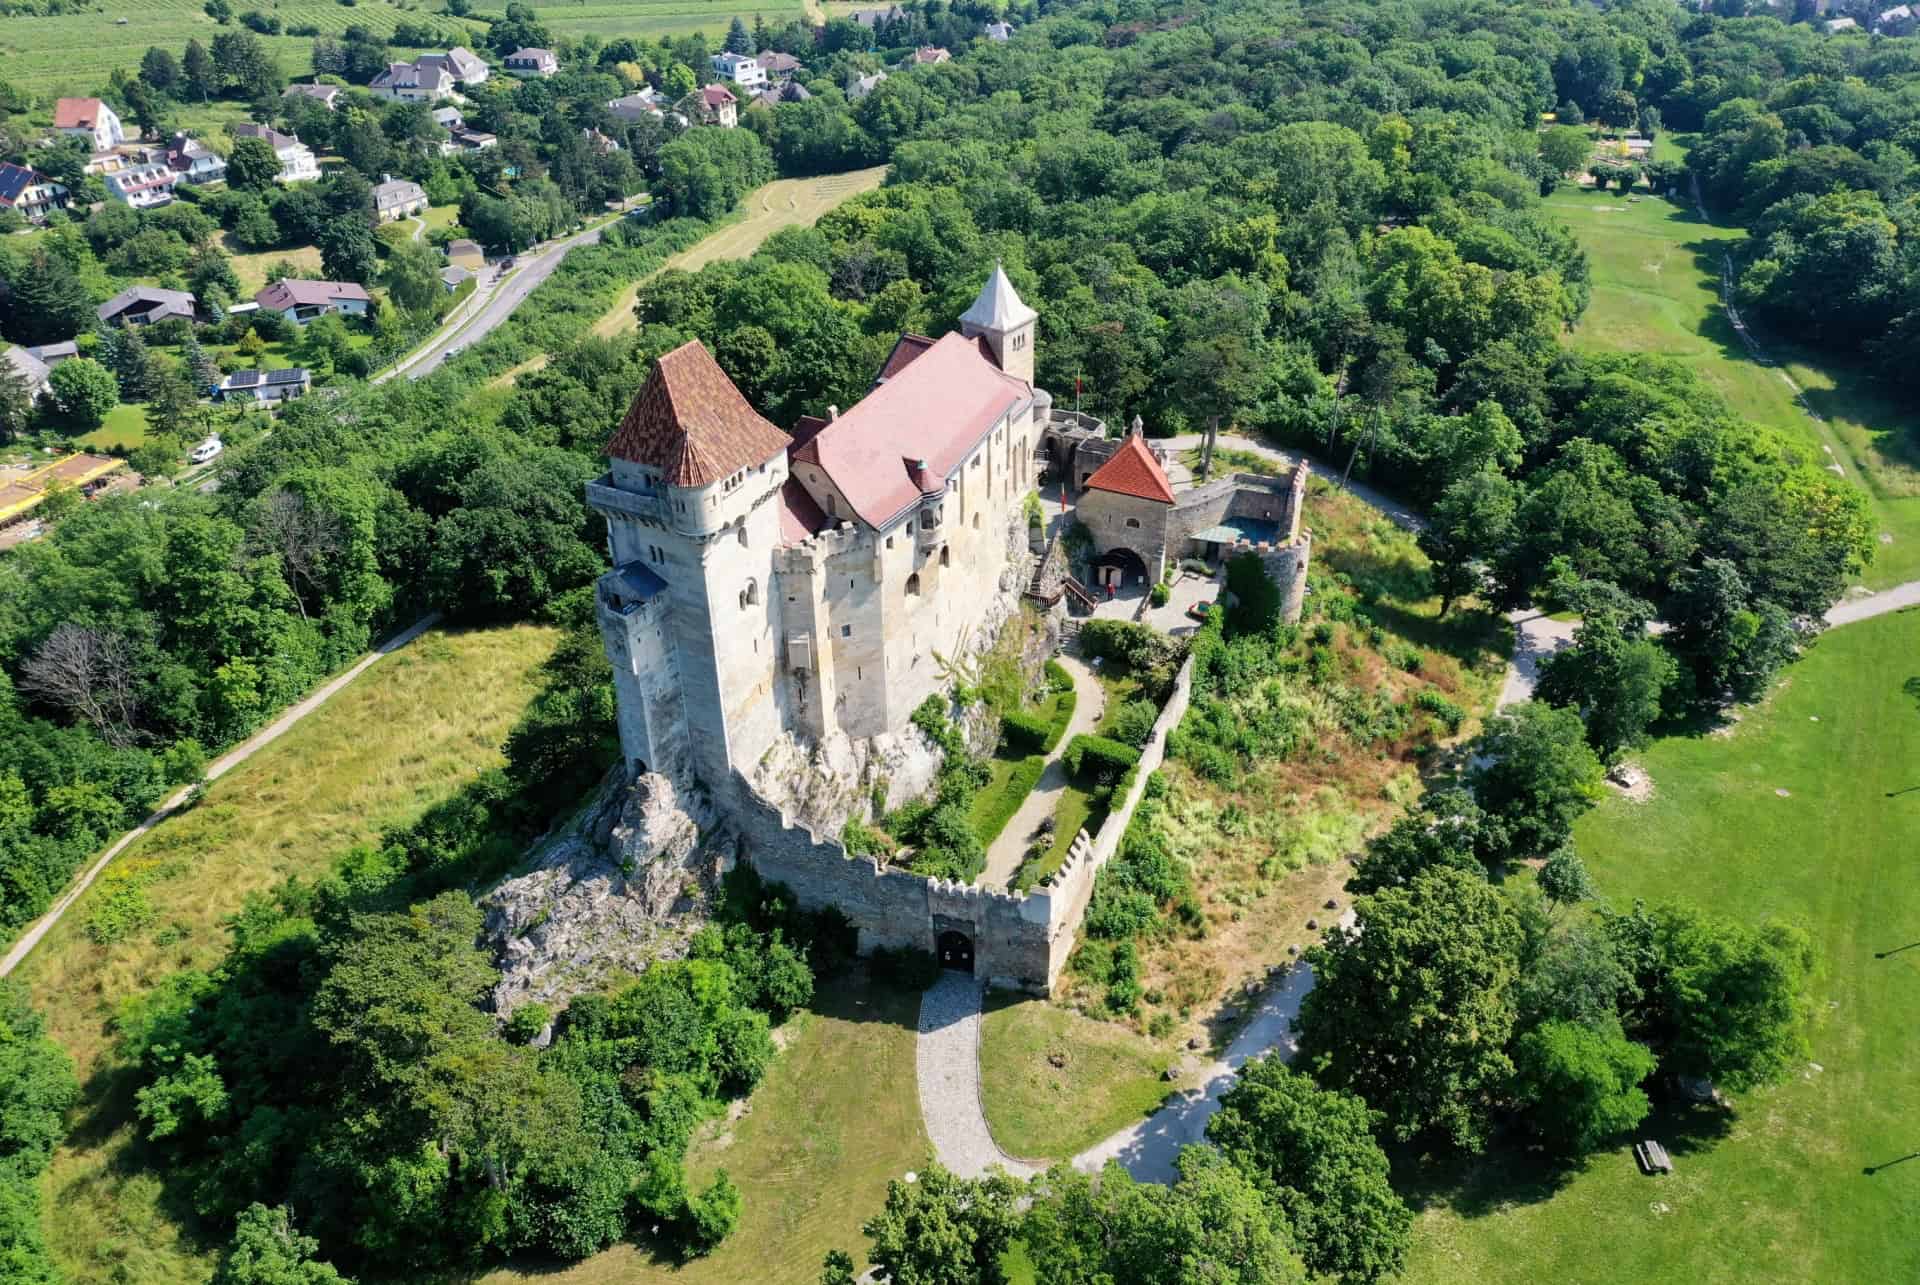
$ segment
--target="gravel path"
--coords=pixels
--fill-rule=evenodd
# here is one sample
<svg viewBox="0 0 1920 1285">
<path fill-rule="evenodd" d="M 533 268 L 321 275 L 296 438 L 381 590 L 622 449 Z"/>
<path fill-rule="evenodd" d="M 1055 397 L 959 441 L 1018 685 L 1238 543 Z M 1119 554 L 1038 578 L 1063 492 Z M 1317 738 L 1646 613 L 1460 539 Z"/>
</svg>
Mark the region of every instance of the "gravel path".
<svg viewBox="0 0 1920 1285">
<path fill-rule="evenodd" d="M 1516 611 L 1508 615 L 1515 627 L 1515 646 L 1497 706 L 1501 708 L 1530 700 L 1537 685 L 1541 660 L 1572 644 L 1578 621 L 1554 621 L 1544 614 Z"/>
<path fill-rule="evenodd" d="M 1920 580 L 1904 583 L 1879 592 L 1845 600 L 1828 611 L 1825 618 L 1829 626 L 1844 625 L 1911 607 L 1920 606 Z"/>
<path fill-rule="evenodd" d="M 1103 713 L 1104 692 L 1095 676 L 1078 657 L 1063 653 L 1056 659 L 1074 679 L 1076 702 L 1069 724 L 1034 787 L 988 850 L 986 868 L 979 882 L 981 886 L 1005 890 L 1022 865 L 1032 836 L 1045 820 L 1052 817 L 1069 780 L 1062 755 L 1075 736 L 1093 731 Z"/>
<path fill-rule="evenodd" d="M 1014 1177 L 1029 1178 L 1045 1167 L 1012 1158 L 993 1140 L 982 1106 L 979 1055 L 983 987 L 974 977 L 948 970 L 923 996 L 916 1053 L 918 1089 L 926 1128 L 939 1162 L 960 1176 L 977 1177 L 996 1165 Z M 1254 1003 L 1249 1020 L 1221 1057 L 1201 1068 L 1198 1084 L 1177 1093 L 1151 1116 L 1108 1137 L 1072 1158 L 1074 1168 L 1093 1174 L 1115 1159 L 1138 1181 L 1171 1182 L 1180 1148 L 1204 1140 L 1206 1127 L 1240 1068 L 1252 1059 L 1275 1052 L 1289 1061 L 1298 1048 L 1290 1028 L 1313 981 L 1312 971 L 1302 962 L 1288 971 Z M 1339 922 L 1350 926 L 1354 917 L 1350 909 Z"/>
</svg>

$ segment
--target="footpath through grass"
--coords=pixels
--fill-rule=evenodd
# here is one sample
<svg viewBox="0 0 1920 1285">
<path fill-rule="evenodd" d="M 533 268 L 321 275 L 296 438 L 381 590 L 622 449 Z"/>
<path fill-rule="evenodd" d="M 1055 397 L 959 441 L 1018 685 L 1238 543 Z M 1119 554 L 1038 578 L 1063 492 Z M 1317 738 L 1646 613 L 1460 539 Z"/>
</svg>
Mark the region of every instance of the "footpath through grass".
<svg viewBox="0 0 1920 1285">
<path fill-rule="evenodd" d="M 1546 204 L 1573 231 L 1590 259 L 1593 285 L 1591 303 L 1573 337 L 1575 347 L 1656 353 L 1686 363 L 1723 395 L 1740 416 L 1781 430 L 1804 446 L 1819 463 L 1835 465 L 1868 495 L 1881 541 L 1861 582 L 1876 589 L 1920 577 L 1920 424 L 1881 392 L 1870 377 L 1762 338 L 1786 365 L 1768 368 L 1753 360 L 1719 304 L 1723 257 L 1745 239 L 1745 230 L 1708 223 L 1690 208 L 1648 194 L 1631 203 L 1619 194 L 1562 188 Z M 1811 419 L 1795 398 L 1785 376 L 1802 386 L 1821 421 Z"/>
<path fill-rule="evenodd" d="M 1739 1098 L 1719 1137 L 1710 1112 L 1654 1120 L 1642 1129 L 1674 1153 L 1676 1173 L 1657 1180 L 1641 1177 L 1626 1146 L 1598 1155 L 1567 1181 L 1523 1167 L 1484 1165 L 1422 1215 L 1407 1279 L 1420 1282 L 1909 1281 L 1920 1279 L 1920 1159 L 1886 1166 L 1920 1150 L 1920 1059 L 1915 1058 L 1913 1014 L 1920 1009 L 1920 946 L 1920 900 L 1913 859 L 1920 852 L 1920 610 L 1832 630 L 1790 671 L 1776 694 L 1726 734 L 1663 740 L 1642 756 L 1656 794 L 1638 806 L 1611 794 L 1576 830 L 1576 843 L 1611 904 L 1680 899 L 1748 920 L 1778 915 L 1807 925 L 1819 955 L 1811 1006 L 1812 1063 L 1793 1081 Z"/>
<path fill-rule="evenodd" d="M 219 924 L 252 892 L 268 889 L 290 875 L 317 876 L 351 845 L 372 840 L 387 826 L 408 822 L 502 761 L 498 747 L 537 689 L 537 669 L 558 640 L 551 628 L 524 627 L 466 632 L 433 631 L 381 661 L 267 748 L 211 785 L 199 807 L 166 822 L 125 851 L 17 970 L 56 1038 L 74 1057 L 86 1090 L 70 1136 L 55 1154 L 44 1223 L 69 1284 L 204 1282 L 211 1273 L 211 1254 L 172 1220 L 161 1180 L 141 1164 L 130 1126 L 132 1085 L 112 1054 L 110 1021 L 118 1005 L 180 970 L 210 967 L 224 954 L 227 938 Z"/>
</svg>

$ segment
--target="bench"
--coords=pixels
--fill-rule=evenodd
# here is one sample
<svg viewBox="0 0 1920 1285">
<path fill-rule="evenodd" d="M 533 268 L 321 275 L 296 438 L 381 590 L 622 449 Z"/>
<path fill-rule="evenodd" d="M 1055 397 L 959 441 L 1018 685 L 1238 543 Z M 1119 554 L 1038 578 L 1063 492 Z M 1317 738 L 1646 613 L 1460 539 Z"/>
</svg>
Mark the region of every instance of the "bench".
<svg viewBox="0 0 1920 1285">
<path fill-rule="evenodd" d="M 1673 1164 L 1669 1155 L 1657 1141 L 1649 1139 L 1635 1145 L 1634 1154 L 1643 1171 L 1649 1175 L 1673 1172 Z"/>
</svg>

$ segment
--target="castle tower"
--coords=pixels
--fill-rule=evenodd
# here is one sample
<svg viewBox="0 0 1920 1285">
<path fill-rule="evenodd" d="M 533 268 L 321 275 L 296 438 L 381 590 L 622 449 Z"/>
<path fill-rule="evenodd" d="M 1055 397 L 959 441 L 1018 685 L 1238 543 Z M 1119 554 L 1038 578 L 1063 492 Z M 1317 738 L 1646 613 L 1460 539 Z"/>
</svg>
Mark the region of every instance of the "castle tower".
<svg viewBox="0 0 1920 1285">
<path fill-rule="evenodd" d="M 994 354 L 995 361 L 1002 371 L 1032 385 L 1034 378 L 1033 345 L 1038 314 L 1021 300 L 1001 265 L 996 263 L 995 269 L 972 304 L 960 318 L 961 332 L 968 338 L 984 338 Z"/>
<path fill-rule="evenodd" d="M 588 502 L 608 520 L 612 569 L 599 581 L 599 618 L 616 681 L 623 752 L 631 770 L 644 768 L 678 776 L 689 770 L 720 791 L 736 768 L 749 771 L 781 729 L 775 689 L 779 599 L 772 583 L 774 551 L 780 541 L 780 494 L 787 477 L 787 435 L 757 414 L 697 340 L 661 356 L 607 447 L 611 471 L 587 487 Z"/>
</svg>

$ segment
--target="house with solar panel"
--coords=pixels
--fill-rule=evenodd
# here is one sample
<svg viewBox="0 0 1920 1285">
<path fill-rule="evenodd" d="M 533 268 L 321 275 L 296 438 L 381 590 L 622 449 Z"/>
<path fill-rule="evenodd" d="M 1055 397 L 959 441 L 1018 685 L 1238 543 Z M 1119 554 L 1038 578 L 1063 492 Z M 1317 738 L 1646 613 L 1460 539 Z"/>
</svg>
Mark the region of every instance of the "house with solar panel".
<svg viewBox="0 0 1920 1285">
<path fill-rule="evenodd" d="M 305 395 L 311 388 L 311 375 L 304 367 L 265 370 L 240 370 L 227 375 L 214 390 L 214 399 L 221 402 L 244 404 L 276 404 Z"/>
</svg>

